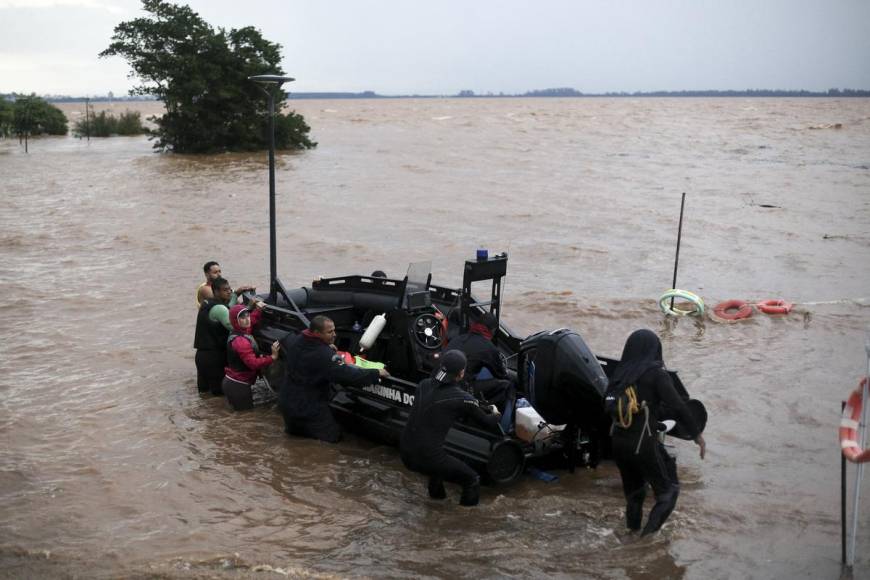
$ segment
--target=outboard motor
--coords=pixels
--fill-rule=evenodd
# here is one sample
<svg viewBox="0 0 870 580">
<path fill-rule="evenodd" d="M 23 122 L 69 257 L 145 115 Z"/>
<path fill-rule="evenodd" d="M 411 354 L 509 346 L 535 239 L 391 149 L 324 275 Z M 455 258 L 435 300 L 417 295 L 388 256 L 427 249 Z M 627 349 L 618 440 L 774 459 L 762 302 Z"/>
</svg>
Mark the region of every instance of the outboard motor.
<svg viewBox="0 0 870 580">
<path fill-rule="evenodd" d="M 587 433 L 594 432 L 600 426 L 603 413 L 603 397 L 607 387 L 608 380 L 598 360 L 578 334 L 568 329 L 539 332 L 522 341 L 521 351 L 524 355 L 524 366 L 526 390 L 532 405 L 545 420 L 552 424 L 566 424 L 574 426 Z"/>
</svg>

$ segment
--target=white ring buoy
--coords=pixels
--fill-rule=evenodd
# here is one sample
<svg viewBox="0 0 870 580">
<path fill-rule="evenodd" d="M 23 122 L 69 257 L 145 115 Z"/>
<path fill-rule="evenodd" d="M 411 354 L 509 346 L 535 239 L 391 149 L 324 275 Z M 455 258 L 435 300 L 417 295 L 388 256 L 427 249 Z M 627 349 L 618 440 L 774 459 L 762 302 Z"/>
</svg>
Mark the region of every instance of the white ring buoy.
<svg viewBox="0 0 870 580">
<path fill-rule="evenodd" d="M 669 289 L 659 298 L 659 306 L 663 313 L 667 315 L 682 316 L 690 315 L 697 316 L 703 316 L 705 309 L 704 302 L 700 297 L 693 293 L 688 291 L 677 289 Z M 678 298 L 687 301 L 693 305 L 693 310 L 685 310 L 677 308 L 671 308 L 669 303 L 672 298 Z"/>
</svg>

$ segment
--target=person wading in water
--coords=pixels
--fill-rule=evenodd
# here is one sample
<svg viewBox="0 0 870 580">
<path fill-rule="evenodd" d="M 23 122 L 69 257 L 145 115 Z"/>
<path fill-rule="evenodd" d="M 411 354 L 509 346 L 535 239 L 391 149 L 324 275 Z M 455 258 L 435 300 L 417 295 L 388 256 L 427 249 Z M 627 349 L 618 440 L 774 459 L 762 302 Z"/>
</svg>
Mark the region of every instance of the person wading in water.
<svg viewBox="0 0 870 580">
<path fill-rule="evenodd" d="M 223 392 L 232 408 L 237 411 L 253 409 L 253 399 L 251 387 L 262 370 L 273 363 L 278 358 L 279 344 L 277 340 L 272 343 L 270 355 L 262 355 L 256 341 L 251 333 L 253 328 L 259 321 L 264 304 L 262 301 L 255 301 L 253 311 L 240 304 L 232 307 L 229 316 L 233 329 L 227 340 L 227 364 L 222 385 Z"/>
<path fill-rule="evenodd" d="M 626 524 L 631 531 L 640 530 L 647 483 L 651 486 L 655 495 L 655 502 L 641 535 L 657 532 L 665 522 L 676 505 L 679 489 L 675 460 L 668 453 L 658 436 L 659 416 L 663 405 L 676 416 L 681 426 L 694 440 L 699 447 L 701 460 L 705 457 L 706 443 L 688 408 L 676 391 L 671 378 L 664 367 L 660 339 L 651 330 L 641 329 L 632 333 L 626 341 L 621 360 L 610 379 L 605 398 L 605 408 L 613 419 L 612 440 L 613 455 L 620 472 L 626 503 Z"/>
</svg>

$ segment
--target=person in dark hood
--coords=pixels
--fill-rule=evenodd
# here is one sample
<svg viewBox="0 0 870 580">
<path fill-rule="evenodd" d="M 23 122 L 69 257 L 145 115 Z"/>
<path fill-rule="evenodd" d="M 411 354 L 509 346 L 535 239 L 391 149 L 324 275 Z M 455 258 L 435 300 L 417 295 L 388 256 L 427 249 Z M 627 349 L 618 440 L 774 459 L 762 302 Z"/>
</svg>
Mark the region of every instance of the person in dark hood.
<svg viewBox="0 0 870 580">
<path fill-rule="evenodd" d="M 253 400 L 251 388 L 261 370 L 270 365 L 278 358 L 279 344 L 276 340 L 271 346 L 271 355 L 261 355 L 258 344 L 251 334 L 253 328 L 259 321 L 264 304 L 257 300 L 253 311 L 241 304 L 233 306 L 230 310 L 229 317 L 233 330 L 229 335 L 227 342 L 227 363 L 222 387 L 229 403 L 235 411 L 253 409 Z"/>
<path fill-rule="evenodd" d="M 440 365 L 432 377 L 419 382 L 409 417 L 400 438 L 400 453 L 403 464 L 409 469 L 429 476 L 428 487 L 429 496 L 434 499 L 446 499 L 445 481 L 462 485 L 460 504 L 464 506 L 478 505 L 480 485 L 478 474 L 462 461 L 447 454 L 443 446 L 449 430 L 456 420 L 466 417 L 488 430 L 499 430 L 497 415 L 487 414 L 474 396 L 465 391 L 460 385 L 466 371 L 466 357 L 460 350 L 449 350 L 440 357 Z"/>
<path fill-rule="evenodd" d="M 280 389 L 279 402 L 285 422 L 285 432 L 291 435 L 313 438 L 332 443 L 340 441 L 342 435 L 341 428 L 335 420 L 329 407 L 332 383 L 360 387 L 376 383 L 380 377 L 390 376 L 386 369 L 365 369 L 352 365 L 344 364 L 343 359 L 337 354 L 333 345 L 336 337 L 334 322 L 326 316 L 318 315 L 311 320 L 309 328 L 296 335 L 289 335 L 281 340 L 286 364 L 284 379 Z"/>
<path fill-rule="evenodd" d="M 679 489 L 675 460 L 668 453 L 658 436 L 660 408 L 665 405 L 670 413 L 674 413 L 683 428 L 700 448 L 700 457 L 704 459 L 706 447 L 704 439 L 685 403 L 676 391 L 671 378 L 664 367 L 661 342 L 652 330 L 642 329 L 632 333 L 626 341 L 621 360 L 611 376 L 605 398 L 605 407 L 613 416 L 612 443 L 613 455 L 621 476 L 624 495 L 626 499 L 626 520 L 629 530 L 640 531 L 647 483 L 652 487 L 656 500 L 641 534 L 645 535 L 658 531 L 665 522 L 676 505 Z"/>
<path fill-rule="evenodd" d="M 467 358 L 466 376 L 474 394 L 486 402 L 495 404 L 502 415 L 502 426 L 505 431 L 510 431 L 513 407 L 516 398 L 514 382 L 511 378 L 499 351 L 491 339 L 498 328 L 498 322 L 493 314 L 485 313 L 479 320 L 470 324 L 468 332 L 457 336 L 448 343 L 447 348 L 461 350 Z"/>
</svg>

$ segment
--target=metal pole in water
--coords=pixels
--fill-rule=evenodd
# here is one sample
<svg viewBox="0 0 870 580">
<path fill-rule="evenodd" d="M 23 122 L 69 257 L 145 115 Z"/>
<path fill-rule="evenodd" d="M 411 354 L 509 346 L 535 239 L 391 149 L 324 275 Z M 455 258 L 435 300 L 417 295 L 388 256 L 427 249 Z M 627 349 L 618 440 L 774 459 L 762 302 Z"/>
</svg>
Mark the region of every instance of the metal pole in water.
<svg viewBox="0 0 870 580">
<path fill-rule="evenodd" d="M 844 454 L 840 452 L 841 466 L 841 564 L 845 565 L 847 560 L 847 487 L 846 483 L 847 469 L 847 462 Z M 846 401 L 841 401 L 841 417 L 846 405 Z"/>
<path fill-rule="evenodd" d="M 855 548 L 859 508 L 860 492 L 863 477 L 864 463 L 857 464 L 855 486 L 853 492 L 852 515 L 851 526 L 846 565 L 851 569 L 853 568 L 855 559 Z M 870 378 L 864 383 L 862 391 L 862 409 L 861 418 L 858 429 L 858 442 L 861 449 L 866 449 L 867 439 L 867 421 L 868 407 L 870 407 Z M 867 355 L 868 377 L 870 377 L 870 333 L 865 338 L 865 350 Z"/>
<path fill-rule="evenodd" d="M 269 200 L 270 222 L 270 302 L 276 303 L 276 293 L 275 282 L 277 278 L 276 251 L 276 218 L 275 195 L 275 158 L 274 99 L 274 95 L 271 89 L 268 96 L 269 103 L 269 125 L 270 136 L 269 159 Z"/>
<path fill-rule="evenodd" d="M 675 289 L 676 288 L 677 272 L 679 258 L 681 238 L 681 233 L 683 221 L 684 208 L 686 193 L 683 191 L 681 201 L 681 206 L 678 229 L 678 236 L 677 241 L 675 262 L 672 286 L 671 287 Z M 674 304 L 674 297 L 672 297 L 670 303 L 671 310 L 673 310 Z"/>
<path fill-rule="evenodd" d="M 256 75 L 247 78 L 253 81 L 259 83 L 268 96 L 270 144 L 269 149 L 269 194 L 270 216 L 270 286 L 269 301 L 274 304 L 277 299 L 277 290 L 276 283 L 277 279 L 276 218 L 275 195 L 275 156 L 274 91 L 279 91 L 284 82 L 293 82 L 294 78 L 277 75 Z"/>
</svg>

